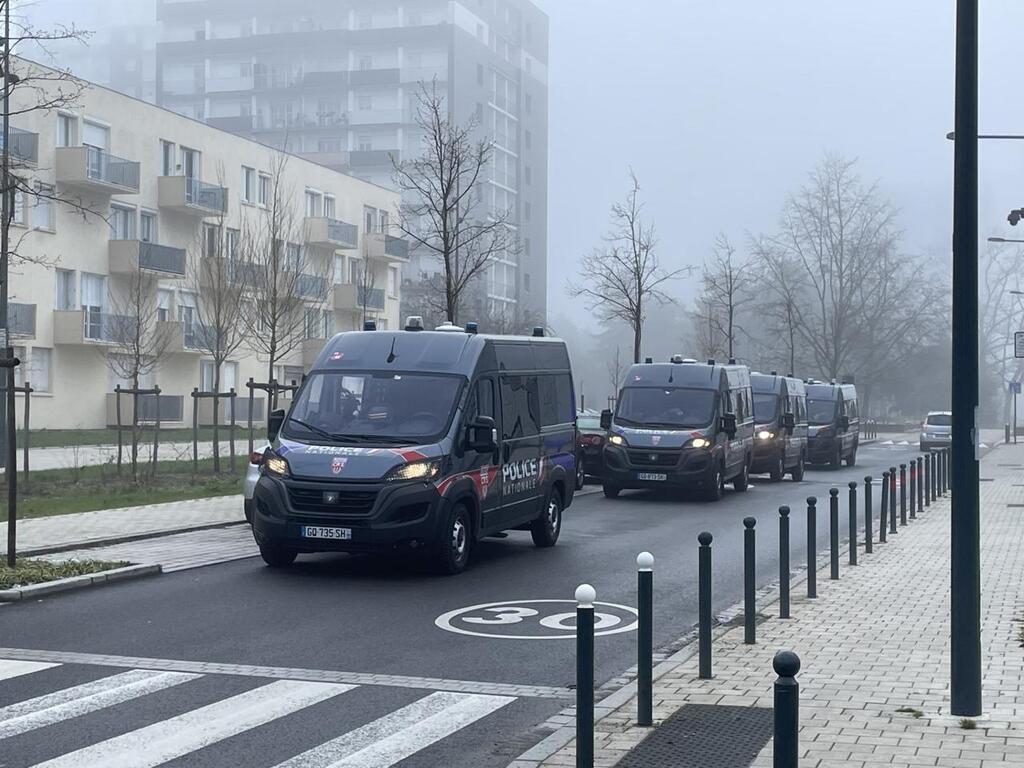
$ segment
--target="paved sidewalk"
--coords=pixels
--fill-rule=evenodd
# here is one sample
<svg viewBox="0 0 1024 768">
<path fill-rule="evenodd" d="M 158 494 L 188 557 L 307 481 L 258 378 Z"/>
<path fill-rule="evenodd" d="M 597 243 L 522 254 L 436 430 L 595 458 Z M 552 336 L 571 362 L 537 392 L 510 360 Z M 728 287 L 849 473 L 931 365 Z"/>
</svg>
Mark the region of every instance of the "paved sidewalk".
<svg viewBox="0 0 1024 768">
<path fill-rule="evenodd" d="M 769 617 L 758 626 L 758 645 L 744 646 L 742 626 L 727 630 L 714 643 L 714 680 L 698 681 L 695 651 L 687 647 L 658 668 L 654 694 L 656 724 L 688 704 L 772 708 L 772 657 L 777 650 L 791 649 L 801 656 L 801 768 L 848 768 L 932 766 L 975 768 L 1024 764 L 1024 448 L 1024 444 L 994 449 L 982 462 L 982 516 L 984 714 L 970 731 L 949 714 L 949 499 L 934 504 L 886 544 L 876 543 L 873 555 L 861 554 L 859 567 L 849 567 L 843 557 L 840 581 L 829 581 L 827 568 L 818 574 L 818 600 L 807 600 L 801 587 L 793 588 L 792 620 L 777 620 L 777 604 L 759 606 Z M 635 726 L 636 703 L 628 688 L 608 700 L 615 707 L 596 724 L 596 765 L 613 766 L 654 730 Z M 549 757 L 528 753 L 511 765 L 522 768 L 574 765 L 574 745 L 571 741 Z M 772 764 L 770 741 L 750 766 L 768 768 Z M 720 765 L 713 755 L 690 756 L 686 765 Z M 651 761 L 644 768 L 667 768 L 678 763 Z"/>
<path fill-rule="evenodd" d="M 18 520 L 18 552 L 22 554 L 59 549 L 81 548 L 94 544 L 132 538 L 160 536 L 205 527 L 217 526 L 244 521 L 241 495 L 228 496 L 104 510 Z M 6 522 L 0 524 L 0 540 L 6 540 Z"/>
<path fill-rule="evenodd" d="M 116 445 L 89 445 L 70 447 L 29 448 L 29 465 L 31 471 L 59 469 L 69 469 L 81 467 L 116 463 L 117 449 Z M 170 442 L 159 445 L 158 457 L 161 461 L 192 460 L 192 442 Z M 246 438 L 236 439 L 235 454 L 243 460 L 247 454 L 248 443 Z M 198 446 L 200 458 L 212 457 L 213 442 L 200 442 Z M 148 442 L 140 444 L 139 461 L 147 461 L 151 455 L 152 443 Z M 222 440 L 220 452 L 225 459 L 229 454 L 229 447 L 226 440 Z M 130 444 L 125 444 L 122 462 L 130 463 Z M 19 446 L 17 456 L 19 471 L 23 468 L 23 453 Z"/>
</svg>

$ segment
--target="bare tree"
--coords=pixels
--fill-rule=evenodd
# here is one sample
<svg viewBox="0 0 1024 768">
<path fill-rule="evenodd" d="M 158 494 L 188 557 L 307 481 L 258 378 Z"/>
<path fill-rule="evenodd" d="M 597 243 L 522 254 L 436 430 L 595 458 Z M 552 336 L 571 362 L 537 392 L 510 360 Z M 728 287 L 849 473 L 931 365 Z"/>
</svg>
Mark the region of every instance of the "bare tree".
<svg viewBox="0 0 1024 768">
<path fill-rule="evenodd" d="M 607 362 L 606 367 L 613 397 L 617 397 L 625 376 L 626 370 L 628 366 L 621 360 L 620 348 L 616 346 L 614 354 Z"/>
<path fill-rule="evenodd" d="M 991 383 L 998 386 L 1001 423 L 1010 423 L 1012 399 L 1007 382 L 1020 380 L 1024 375 L 1023 361 L 1014 357 L 1013 333 L 1024 326 L 1024 306 L 1019 295 L 1010 292 L 1019 289 L 1019 266 L 1022 254 L 1021 249 L 991 244 L 980 263 L 979 288 L 980 297 L 979 314 L 980 353 L 983 371 L 992 372 Z M 990 391 L 990 397 L 997 393 Z"/>
<path fill-rule="evenodd" d="M 370 311 L 376 309 L 373 305 L 373 292 L 376 286 L 376 276 L 368 260 L 363 259 L 358 266 L 356 273 L 357 304 L 361 313 L 361 326 L 363 326 L 370 317 Z"/>
<path fill-rule="evenodd" d="M 569 283 L 568 291 L 571 296 L 583 298 L 603 321 L 622 320 L 632 329 L 634 340 L 633 363 L 640 362 L 643 327 L 649 303 L 662 304 L 673 301 L 662 288 L 665 283 L 686 273 L 687 269 L 667 271 L 661 267 L 655 248 L 657 243 L 653 225 L 643 219 L 643 206 L 639 198 L 640 186 L 636 175 L 630 170 L 631 187 L 624 202 L 614 204 L 611 211 L 612 227 L 605 237 L 605 244 L 582 258 L 579 273 L 579 283 Z"/>
<path fill-rule="evenodd" d="M 404 196 L 398 228 L 420 252 L 434 259 L 441 268 L 440 274 L 423 277 L 430 288 L 425 297 L 432 309 L 443 311 L 448 322 L 457 323 L 465 294 L 496 258 L 506 255 L 514 258 L 518 248 L 510 210 L 506 207 L 484 205 L 486 175 L 493 158 L 492 142 L 476 138 L 480 126 L 474 117 L 459 125 L 449 113 L 444 96 L 439 93 L 436 80 L 429 84 L 421 82 L 417 97 L 415 124 L 423 134 L 423 155 L 400 163 L 392 156 L 396 184 Z"/>
<path fill-rule="evenodd" d="M 242 227 L 237 233 L 225 232 L 225 246 L 228 263 L 238 264 L 239 278 L 243 272 L 248 297 L 253 309 L 241 315 L 247 343 L 256 353 L 266 358 L 268 382 L 274 379 L 277 363 L 300 347 L 307 334 L 307 311 L 321 311 L 326 303 L 331 263 L 305 250 L 301 244 L 305 234 L 302 221 L 296 214 L 294 188 L 284 181 L 289 156 L 277 152 L 269 158 L 270 175 L 266 207 L 242 216 Z M 276 407 L 277 391 L 270 394 L 270 410 Z"/>
<path fill-rule="evenodd" d="M 720 331 L 722 323 L 719 313 L 720 309 L 712 304 L 708 296 L 704 295 L 696 300 L 694 309 L 689 312 L 689 317 L 691 325 L 694 343 L 701 357 L 705 359 L 722 357 L 725 351 L 723 344 L 723 336 Z"/>
<path fill-rule="evenodd" d="M 138 451 L 141 434 L 139 412 L 140 399 L 137 392 L 143 379 L 156 370 L 168 354 L 172 338 L 171 325 L 160 322 L 157 299 L 158 279 L 156 275 L 136 265 L 126 278 L 119 281 L 111 293 L 110 336 L 117 349 L 104 355 L 106 365 L 116 377 L 128 381 L 132 390 L 131 451 L 130 456 L 133 482 L 138 482 Z"/>
<path fill-rule="evenodd" d="M 710 259 L 704 263 L 702 280 L 707 308 L 711 310 L 707 314 L 709 322 L 724 339 L 727 358 L 735 358 L 737 334 L 742 330 L 738 324 L 737 314 L 752 298 L 749 288 L 752 281 L 749 265 L 744 261 L 737 258 L 735 250 L 724 233 L 720 233 L 716 238 Z"/>
<path fill-rule="evenodd" d="M 220 214 L 215 224 L 207 223 L 202 226 L 199 253 L 190 259 L 187 280 L 188 287 L 197 297 L 195 310 L 197 325 L 191 329 L 196 347 L 212 359 L 214 372 L 213 391 L 220 394 L 222 367 L 236 352 L 246 339 L 246 325 L 245 316 L 249 273 L 230 257 L 225 241 L 224 214 Z M 213 397 L 213 459 L 215 472 L 220 472 L 219 437 L 220 397 Z M 218 175 L 220 187 L 225 187 L 223 169 L 219 169 Z"/>
<path fill-rule="evenodd" d="M 763 326 L 765 333 L 760 340 L 760 346 L 767 348 L 773 364 L 777 362 L 785 363 L 786 372 L 793 374 L 797 373 L 798 337 L 798 324 L 802 303 L 806 297 L 799 269 L 787 252 L 776 248 L 763 237 L 752 241 L 758 284 L 767 289 L 765 299 L 758 307 L 767 323 Z M 774 348 L 776 339 L 782 339 L 784 348 L 781 352 Z"/>
</svg>

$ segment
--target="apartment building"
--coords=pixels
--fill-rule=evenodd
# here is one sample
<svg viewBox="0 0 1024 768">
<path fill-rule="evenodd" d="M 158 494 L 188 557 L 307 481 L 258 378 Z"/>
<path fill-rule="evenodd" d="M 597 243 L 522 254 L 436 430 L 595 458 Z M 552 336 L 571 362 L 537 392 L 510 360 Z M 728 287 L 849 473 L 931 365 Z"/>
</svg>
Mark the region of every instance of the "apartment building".
<svg viewBox="0 0 1024 768">
<path fill-rule="evenodd" d="M 546 15 L 528 0 L 291 0 L 156 0 L 161 37 L 156 50 L 156 102 L 196 119 L 300 154 L 315 161 L 383 185 L 393 184 L 392 155 L 399 160 L 422 154 L 422 136 L 413 123 L 419 85 L 436 80 L 456 120 L 478 119 L 480 133 L 493 141 L 493 159 L 483 190 L 482 213 L 510 211 L 520 247 L 494 261 L 483 284 L 484 298 L 465 314 L 486 322 L 480 315 L 543 320 L 546 312 L 547 168 L 547 77 L 548 21 Z M 436 260 L 413 253 L 406 280 L 438 270 Z"/>
<path fill-rule="evenodd" d="M 157 327 L 171 339 L 139 385 L 161 387 L 161 422 L 192 422 L 192 389 L 212 390 L 215 372 L 200 319 L 210 297 L 198 276 L 201 259 L 220 258 L 242 262 L 237 243 L 265 226 L 272 199 L 282 199 L 292 225 L 287 243 L 275 240 L 288 257 L 284 268 L 299 275 L 301 338 L 273 371 L 279 381 L 298 381 L 328 336 L 375 318 L 379 327 L 398 327 L 401 272 L 408 262 L 408 243 L 385 232 L 400 203 L 396 192 L 105 88 L 89 84 L 68 109 L 32 110 L 43 96 L 33 88 L 15 88 L 12 97 L 11 163 L 32 191 L 15 196 L 11 239 L 19 255 L 13 260 L 8 321 L 13 346 L 25 364 L 18 372 L 19 383 L 27 379 L 33 388 L 32 428 L 94 428 L 113 423 L 113 387 L 130 385 L 111 358 L 124 353 L 123 329 L 132 325 L 118 312 L 128 291 L 147 275 L 145 305 L 156 313 Z M 247 393 L 246 380 L 267 381 L 270 365 L 252 330 L 221 368 L 221 389 Z M 20 59 L 14 72 L 46 68 Z M 258 302 L 244 298 L 247 313 L 261 313 Z M 35 80 L 33 85 L 56 90 L 59 81 Z M 156 402 L 147 402 L 142 418 L 152 418 Z M 261 247 L 255 237 L 248 238 L 249 250 Z M 200 421 L 210 421 L 210 414 L 200 410 Z M 264 414 L 260 397 L 256 416 Z M 240 397 L 239 418 L 246 412 Z"/>
</svg>

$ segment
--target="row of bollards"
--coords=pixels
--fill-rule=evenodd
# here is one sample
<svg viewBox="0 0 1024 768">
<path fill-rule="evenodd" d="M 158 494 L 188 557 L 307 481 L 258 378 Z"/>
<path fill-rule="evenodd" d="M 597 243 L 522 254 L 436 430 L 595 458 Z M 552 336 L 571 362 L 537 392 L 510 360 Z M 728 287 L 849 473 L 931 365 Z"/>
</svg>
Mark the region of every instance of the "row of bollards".
<svg viewBox="0 0 1024 768">
<path fill-rule="evenodd" d="M 878 540 L 883 543 L 948 491 L 949 451 L 935 450 L 882 472 Z M 577 611 L 576 768 L 594 767 L 594 589 L 585 583 L 576 590 Z M 800 659 L 791 651 L 779 651 L 772 662 L 778 677 L 775 684 L 774 768 L 797 768 L 799 713 L 799 688 L 795 677 L 800 668 Z M 653 556 L 645 551 L 636 558 L 638 577 L 637 725 L 650 726 L 653 722 Z M 712 533 L 704 531 L 698 537 L 698 678 L 713 678 L 712 654 Z M 756 518 L 746 517 L 743 521 L 744 531 L 743 598 L 744 644 L 756 644 Z M 790 507 L 779 506 L 779 619 L 790 619 Z M 807 598 L 817 598 L 817 497 L 807 497 Z M 840 579 L 839 488 L 830 488 L 829 515 L 830 579 Z M 848 483 L 849 565 L 857 566 L 858 520 L 857 481 Z M 873 477 L 864 477 L 864 552 L 873 553 Z M 897 487 L 899 491 L 899 518 L 897 522 Z"/>
</svg>

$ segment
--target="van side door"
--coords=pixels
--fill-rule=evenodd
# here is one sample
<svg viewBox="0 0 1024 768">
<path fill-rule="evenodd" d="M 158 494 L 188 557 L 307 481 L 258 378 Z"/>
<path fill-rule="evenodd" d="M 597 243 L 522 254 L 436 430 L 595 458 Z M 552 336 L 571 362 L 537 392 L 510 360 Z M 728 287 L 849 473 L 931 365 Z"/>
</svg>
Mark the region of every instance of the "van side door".
<svg viewBox="0 0 1024 768">
<path fill-rule="evenodd" d="M 537 376 L 530 374 L 502 374 L 500 378 L 501 426 L 500 468 L 502 480 L 502 507 L 498 517 L 502 526 L 511 526 L 533 519 L 539 511 L 541 493 L 540 428 L 541 423 Z"/>
<path fill-rule="evenodd" d="M 498 439 L 494 452 L 479 453 L 467 447 L 466 451 L 465 466 L 459 469 L 474 474 L 478 489 L 482 529 L 486 530 L 497 523 L 500 515 L 502 490 L 500 467 L 501 433 L 501 413 L 498 404 L 498 394 L 495 379 L 491 376 L 482 376 L 474 382 L 467 412 L 466 425 L 479 416 L 494 418 Z"/>
</svg>

